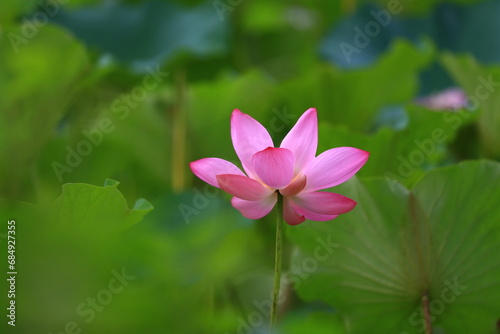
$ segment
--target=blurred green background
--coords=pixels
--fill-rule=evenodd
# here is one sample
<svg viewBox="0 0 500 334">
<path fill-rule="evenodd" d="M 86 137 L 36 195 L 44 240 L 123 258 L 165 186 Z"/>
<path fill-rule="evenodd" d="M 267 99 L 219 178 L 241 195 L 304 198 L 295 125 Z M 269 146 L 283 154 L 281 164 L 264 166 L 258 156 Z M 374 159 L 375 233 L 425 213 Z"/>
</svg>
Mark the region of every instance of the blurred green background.
<svg viewBox="0 0 500 334">
<path fill-rule="evenodd" d="M 286 227 L 284 270 L 301 284 L 284 284 L 278 333 L 422 333 L 421 313 L 417 316 L 423 291 L 437 299 L 448 279 L 470 280 L 463 298 L 433 311 L 436 333 L 497 333 L 500 316 L 499 226 L 500 90 L 500 2 L 493 0 L 420 1 L 402 0 L 376 1 L 248 0 L 180 1 L 4 0 L 0 4 L 0 244 L 1 310 L 7 308 L 7 221 L 15 219 L 17 264 L 16 327 L 10 326 L 2 313 L 1 333 L 267 333 L 267 305 L 272 287 L 274 259 L 274 214 L 255 222 L 242 217 L 229 203 L 230 196 L 194 178 L 187 163 L 208 156 L 238 162 L 230 140 L 229 118 L 236 107 L 264 124 L 277 144 L 307 108 L 316 107 L 319 120 L 319 153 L 335 146 L 353 146 L 369 151 L 372 156 L 353 181 L 336 190 L 360 202 L 353 212 L 330 222 L 306 222 L 296 228 Z M 291 270 L 314 252 L 317 236 L 332 237 L 341 248 L 347 245 L 365 261 L 353 265 L 359 277 L 369 277 L 367 287 L 386 286 L 392 299 L 376 298 L 359 290 L 338 290 L 347 279 L 339 268 L 353 261 L 341 256 L 319 264 L 303 278 Z M 407 226 L 430 226 L 421 236 Z M 459 89 L 459 103 L 450 97 L 449 88 Z M 404 260 L 423 255 L 423 265 Z M 405 247 L 415 241 L 421 247 L 413 252 Z M 405 276 L 402 294 L 395 280 Z M 416 238 L 409 242 L 405 230 Z M 366 236 L 373 248 L 361 241 Z"/>
</svg>

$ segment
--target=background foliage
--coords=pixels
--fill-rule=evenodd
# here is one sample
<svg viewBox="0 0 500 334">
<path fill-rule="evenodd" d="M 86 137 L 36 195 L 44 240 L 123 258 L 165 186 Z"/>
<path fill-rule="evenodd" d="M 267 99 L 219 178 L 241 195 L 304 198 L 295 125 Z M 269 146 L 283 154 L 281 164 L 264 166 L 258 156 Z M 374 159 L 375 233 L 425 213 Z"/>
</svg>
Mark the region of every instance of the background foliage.
<svg viewBox="0 0 500 334">
<path fill-rule="evenodd" d="M 230 141 L 229 116 L 236 107 L 263 123 L 277 144 L 307 108 L 316 107 L 320 120 L 318 153 L 336 146 L 354 146 L 371 152 L 370 159 L 354 179 L 333 189 L 359 202 L 355 210 L 330 222 L 307 222 L 295 227 L 286 226 L 285 270 L 279 333 L 424 333 L 426 311 L 431 317 L 434 333 L 499 333 L 500 312 L 500 210 L 500 93 L 499 2 L 470 0 L 440 1 L 315 1 L 213 0 L 60 1 L 8 0 L 0 4 L 0 249 L 7 258 L 7 220 L 16 219 L 17 265 L 16 328 L 1 322 L 2 333 L 266 333 L 273 275 L 274 215 L 255 222 L 244 218 L 230 206 L 229 196 L 202 183 L 189 172 L 188 162 L 205 157 L 218 157 L 238 162 Z M 422 98 L 451 87 L 461 87 L 470 102 L 460 109 L 423 107 Z M 0 279 L 2 310 L 7 306 L 6 261 L 2 260 Z"/>
</svg>

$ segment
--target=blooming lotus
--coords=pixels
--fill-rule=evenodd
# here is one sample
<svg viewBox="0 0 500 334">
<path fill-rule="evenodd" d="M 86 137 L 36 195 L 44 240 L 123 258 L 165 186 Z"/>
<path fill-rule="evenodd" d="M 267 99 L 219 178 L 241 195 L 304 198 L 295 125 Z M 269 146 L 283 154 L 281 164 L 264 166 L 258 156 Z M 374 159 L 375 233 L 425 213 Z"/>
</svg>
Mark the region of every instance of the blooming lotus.
<svg viewBox="0 0 500 334">
<path fill-rule="evenodd" d="M 353 200 L 342 195 L 329 192 L 317 191 L 338 185 L 351 178 L 366 162 L 369 156 L 368 152 L 353 147 L 341 147 L 330 149 L 316 156 L 318 139 L 317 112 L 312 107 L 304 113 L 282 141 L 280 147 L 275 147 L 267 130 L 256 120 L 238 110 L 234 110 L 231 116 L 231 137 L 234 148 L 241 162 L 244 172 L 231 162 L 217 158 L 205 158 L 190 163 L 190 168 L 197 177 L 211 185 L 222 189 L 233 196 L 231 203 L 244 216 L 250 219 L 258 219 L 267 215 L 273 208 L 277 201 L 278 193 L 283 196 L 283 218 L 290 225 L 300 224 L 306 219 L 317 221 L 328 221 L 353 209 L 357 203 Z"/>
<path fill-rule="evenodd" d="M 445 110 L 450 109 L 454 110 L 462 108 L 467 106 L 468 99 L 465 92 L 459 88 L 449 88 L 435 94 L 418 99 L 416 103 L 435 111 Z"/>
</svg>

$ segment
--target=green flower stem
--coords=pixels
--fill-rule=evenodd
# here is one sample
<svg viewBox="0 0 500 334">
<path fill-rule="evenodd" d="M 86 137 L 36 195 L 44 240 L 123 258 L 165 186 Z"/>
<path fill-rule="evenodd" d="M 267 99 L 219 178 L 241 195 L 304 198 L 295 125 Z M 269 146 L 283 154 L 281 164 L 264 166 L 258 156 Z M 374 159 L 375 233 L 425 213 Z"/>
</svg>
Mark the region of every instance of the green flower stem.
<svg viewBox="0 0 500 334">
<path fill-rule="evenodd" d="M 276 237 L 275 260 L 275 275 L 273 292 L 272 297 L 272 302 L 270 320 L 270 327 L 271 333 L 274 328 L 276 323 L 278 307 L 278 303 L 280 288 L 281 277 L 282 259 L 282 252 L 283 218 L 283 197 L 278 191 L 277 196 L 278 196 L 277 203 L 277 216 Z"/>
</svg>

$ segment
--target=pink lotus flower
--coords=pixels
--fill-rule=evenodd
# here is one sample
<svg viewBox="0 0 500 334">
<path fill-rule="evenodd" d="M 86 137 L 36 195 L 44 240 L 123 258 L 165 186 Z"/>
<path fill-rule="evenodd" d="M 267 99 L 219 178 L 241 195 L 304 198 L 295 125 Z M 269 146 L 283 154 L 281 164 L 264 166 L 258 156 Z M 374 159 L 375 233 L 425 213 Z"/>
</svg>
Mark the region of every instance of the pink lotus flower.
<svg viewBox="0 0 500 334">
<path fill-rule="evenodd" d="M 468 99 L 465 92 L 459 88 L 449 88 L 435 94 L 418 99 L 416 103 L 435 111 L 446 110 L 450 109 L 454 110 L 462 108 L 467 106 Z"/>
<path fill-rule="evenodd" d="M 283 140 L 279 148 L 275 148 L 268 132 L 258 121 L 238 110 L 234 110 L 231 117 L 231 134 L 233 145 L 246 173 L 230 162 L 219 158 L 205 158 L 190 163 L 190 168 L 197 177 L 211 185 L 220 188 L 234 196 L 231 201 L 233 206 L 249 219 L 258 219 L 268 214 L 276 204 L 278 191 L 283 197 L 283 218 L 290 225 L 300 224 L 306 219 L 318 221 L 327 221 L 353 209 L 357 203 L 351 199 L 336 193 L 316 191 L 338 185 L 351 178 L 367 161 L 369 153 L 359 149 L 348 147 L 338 147 L 326 151 L 316 157 L 318 135 L 316 110 L 312 107 L 304 113 Z"/>
</svg>

